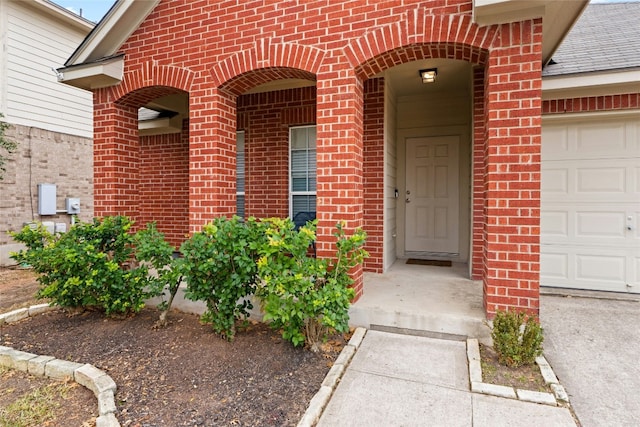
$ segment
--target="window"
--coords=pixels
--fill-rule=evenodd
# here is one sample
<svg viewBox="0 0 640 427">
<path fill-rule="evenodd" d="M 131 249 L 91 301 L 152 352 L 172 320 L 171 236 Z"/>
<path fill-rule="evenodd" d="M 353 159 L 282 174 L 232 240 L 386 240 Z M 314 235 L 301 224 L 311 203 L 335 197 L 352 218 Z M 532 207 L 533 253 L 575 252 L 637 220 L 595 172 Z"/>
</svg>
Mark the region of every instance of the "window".
<svg viewBox="0 0 640 427">
<path fill-rule="evenodd" d="M 236 207 L 238 216 L 244 219 L 245 215 L 245 131 L 237 131 L 236 154 Z"/>
<path fill-rule="evenodd" d="M 316 206 L 316 126 L 306 126 L 304 127 L 296 127 L 290 129 L 290 212 L 291 218 L 295 218 L 297 213 L 304 212 L 308 212 L 313 213 L 315 218 Z"/>
</svg>

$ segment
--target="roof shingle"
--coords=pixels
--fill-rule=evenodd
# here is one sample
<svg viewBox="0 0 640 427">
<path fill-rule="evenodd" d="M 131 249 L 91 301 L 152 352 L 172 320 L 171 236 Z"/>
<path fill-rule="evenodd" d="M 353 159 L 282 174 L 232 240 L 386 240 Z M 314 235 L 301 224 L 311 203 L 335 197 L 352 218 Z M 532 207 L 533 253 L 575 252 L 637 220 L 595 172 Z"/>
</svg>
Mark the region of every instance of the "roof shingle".
<svg viewBox="0 0 640 427">
<path fill-rule="evenodd" d="M 552 61 L 543 71 L 543 76 L 553 76 L 627 69 L 640 67 L 640 2 L 590 4 L 581 16 L 553 56 Z"/>
</svg>

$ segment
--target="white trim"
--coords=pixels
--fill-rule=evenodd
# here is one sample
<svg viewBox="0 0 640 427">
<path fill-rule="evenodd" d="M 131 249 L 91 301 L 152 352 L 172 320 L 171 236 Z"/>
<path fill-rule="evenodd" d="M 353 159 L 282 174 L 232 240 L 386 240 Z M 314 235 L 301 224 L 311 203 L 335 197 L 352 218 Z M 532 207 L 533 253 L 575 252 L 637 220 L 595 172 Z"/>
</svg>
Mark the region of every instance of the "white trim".
<svg viewBox="0 0 640 427">
<path fill-rule="evenodd" d="M 547 100 L 609 95 L 632 93 L 636 93 L 640 92 L 640 69 L 629 70 L 587 73 L 564 76 L 555 76 L 543 77 L 542 82 L 542 99 Z"/>
<path fill-rule="evenodd" d="M 160 0 L 146 0 L 142 1 L 130 0 L 119 0 L 107 13 L 107 14 L 87 37 L 66 62 L 64 66 L 77 65 L 83 63 L 97 60 L 115 54 L 122 45 L 141 24 L 157 5 Z"/>
<path fill-rule="evenodd" d="M 118 56 L 104 61 L 63 68 L 58 68 L 58 81 L 72 86 L 87 90 L 95 89 L 117 85 L 122 81 L 124 69 L 124 56 Z"/>
<path fill-rule="evenodd" d="M 32 0 L 23 2 L 23 5 L 32 6 L 42 11 L 49 16 L 54 16 L 67 24 L 82 30 L 87 34 L 95 25 L 94 23 L 48 0 Z"/>
</svg>

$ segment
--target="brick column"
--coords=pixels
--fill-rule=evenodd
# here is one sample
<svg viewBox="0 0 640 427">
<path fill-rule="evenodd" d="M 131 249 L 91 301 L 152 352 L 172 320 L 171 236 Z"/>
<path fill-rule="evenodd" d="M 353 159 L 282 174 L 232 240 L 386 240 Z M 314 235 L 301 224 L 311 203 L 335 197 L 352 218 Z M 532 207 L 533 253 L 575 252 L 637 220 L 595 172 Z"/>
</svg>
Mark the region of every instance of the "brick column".
<svg viewBox="0 0 640 427">
<path fill-rule="evenodd" d="M 514 308 L 537 314 L 539 309 L 539 269 L 541 125 L 541 57 L 542 23 L 540 19 L 501 25 L 499 45 L 491 51 L 485 75 L 486 137 L 485 217 L 484 302 L 488 317 L 492 317 L 498 309 Z"/>
<path fill-rule="evenodd" d="M 364 81 L 364 116 L 363 157 L 364 171 L 363 178 L 364 184 L 363 188 L 364 196 L 364 226 L 367 233 L 367 241 L 365 249 L 369 252 L 369 256 L 364 263 L 365 270 L 379 273 L 383 273 L 384 245 L 384 203 L 385 199 L 384 176 L 384 93 L 385 84 L 383 78 L 375 78 Z"/>
<path fill-rule="evenodd" d="M 476 280 L 481 280 L 483 276 L 485 254 L 484 235 L 484 227 L 485 221 L 484 210 L 486 201 L 485 196 L 485 180 L 486 170 L 485 157 L 486 147 L 484 82 L 485 78 L 484 68 L 476 67 L 473 71 L 473 131 L 472 154 L 472 234 L 471 261 L 471 279 Z"/>
<path fill-rule="evenodd" d="M 211 95 L 205 95 L 209 89 L 191 95 L 190 99 L 189 162 L 189 232 L 199 231 L 203 225 L 209 222 L 216 216 L 232 216 L 236 211 L 236 100 L 234 96 L 219 90 L 212 90 Z"/>
<path fill-rule="evenodd" d="M 136 108 L 114 104 L 110 99 L 107 88 L 94 92 L 94 139 L 93 143 L 94 159 L 94 216 L 99 217 L 118 215 L 125 215 L 137 221 L 139 212 L 139 163 L 138 112 Z"/>
<path fill-rule="evenodd" d="M 349 235 L 357 228 L 363 226 L 363 85 L 351 70 L 336 70 L 339 66 L 318 74 L 317 79 L 317 197 L 318 236 L 317 255 L 321 257 L 331 256 L 335 247 L 333 235 L 337 221 L 345 221 L 345 230 Z M 351 274 L 355 281 L 354 286 L 358 297 L 362 292 L 362 266 L 358 266 Z"/>
</svg>

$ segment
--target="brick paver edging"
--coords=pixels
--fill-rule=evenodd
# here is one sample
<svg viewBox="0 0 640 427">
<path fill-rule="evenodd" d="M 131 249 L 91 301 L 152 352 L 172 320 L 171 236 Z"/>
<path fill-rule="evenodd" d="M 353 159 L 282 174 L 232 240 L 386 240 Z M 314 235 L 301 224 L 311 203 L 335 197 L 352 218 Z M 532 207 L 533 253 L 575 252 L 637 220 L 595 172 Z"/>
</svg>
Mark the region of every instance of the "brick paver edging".
<svg viewBox="0 0 640 427">
<path fill-rule="evenodd" d="M 472 392 L 485 394 L 554 406 L 558 406 L 559 402 L 568 406 L 569 402 L 568 396 L 564 388 L 559 382 L 551 367 L 543 355 L 536 358 L 536 363 L 540 369 L 542 375 L 546 384 L 551 386 L 554 393 L 548 393 L 517 389 L 511 387 L 486 383 L 482 382 L 482 372 L 480 358 L 479 344 L 477 339 L 467 339 L 467 356 L 469 368 L 469 374 Z"/>
<path fill-rule="evenodd" d="M 318 392 L 314 396 L 311 400 L 307 409 L 297 426 L 300 427 L 310 427 L 315 426 L 323 412 L 352 358 L 359 347 L 367 331 L 364 327 L 357 327 L 347 344 L 336 359 L 333 365 L 325 377 Z"/>
<path fill-rule="evenodd" d="M 41 376 L 59 380 L 71 379 L 92 391 L 98 400 L 98 417 L 96 421 L 96 427 L 121 427 L 115 415 L 116 409 L 114 396 L 117 387 L 113 379 L 104 372 L 89 364 L 84 364 L 56 359 L 50 356 L 43 356 L 16 350 L 10 347 L 0 346 L 0 365 L 25 372 L 37 376 Z M 12 311 L 0 315 L 0 324 L 16 322 L 25 318 L 57 309 L 46 304 L 42 304 Z"/>
</svg>

